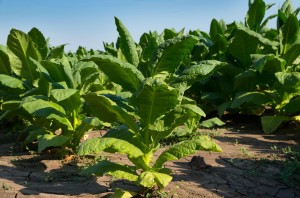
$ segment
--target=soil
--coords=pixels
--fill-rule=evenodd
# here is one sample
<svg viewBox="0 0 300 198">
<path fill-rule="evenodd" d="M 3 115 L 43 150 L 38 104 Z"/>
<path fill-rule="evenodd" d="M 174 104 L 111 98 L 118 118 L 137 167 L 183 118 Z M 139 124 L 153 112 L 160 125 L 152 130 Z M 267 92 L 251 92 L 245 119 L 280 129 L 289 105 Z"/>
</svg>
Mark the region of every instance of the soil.
<svg viewBox="0 0 300 198">
<path fill-rule="evenodd" d="M 214 140 L 223 148 L 223 153 L 206 152 L 200 151 L 193 155 L 179 160 L 166 163 L 166 167 L 173 169 L 173 181 L 164 190 L 167 197 L 205 197 L 209 198 L 218 197 L 274 197 L 283 198 L 300 197 L 300 175 L 289 174 L 288 170 L 299 169 L 299 161 L 289 159 L 300 151 L 300 130 L 292 126 L 285 126 L 286 130 L 282 128 L 278 133 L 266 135 L 261 131 L 259 121 L 250 117 L 243 117 L 233 118 L 227 117 L 226 127 L 212 130 L 198 130 L 214 134 Z M 55 158 L 53 154 L 45 153 L 38 155 L 26 151 L 22 153 L 15 143 L 0 144 L 0 198 L 27 198 L 31 197 L 44 198 L 63 198 L 72 197 L 89 198 L 108 197 L 116 187 L 131 190 L 137 187 L 123 180 L 117 180 L 108 176 L 100 177 L 88 177 L 80 175 L 80 167 L 99 159 L 82 158 L 78 160 L 63 160 Z M 110 155 L 106 156 L 114 161 L 128 162 L 125 157 L 118 155 Z M 101 135 L 101 131 L 88 133 L 90 138 Z M 282 149 L 286 151 L 283 155 Z"/>
</svg>

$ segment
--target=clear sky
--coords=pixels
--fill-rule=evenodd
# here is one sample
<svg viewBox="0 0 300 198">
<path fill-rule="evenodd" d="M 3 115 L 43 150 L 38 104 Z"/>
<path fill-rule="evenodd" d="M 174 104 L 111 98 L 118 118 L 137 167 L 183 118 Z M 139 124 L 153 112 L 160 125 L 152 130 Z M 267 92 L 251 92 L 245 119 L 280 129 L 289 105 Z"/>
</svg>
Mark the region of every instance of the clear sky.
<svg viewBox="0 0 300 198">
<path fill-rule="evenodd" d="M 118 16 L 130 32 L 137 43 L 142 33 L 156 30 L 160 32 L 165 28 L 174 28 L 178 30 L 185 28 L 185 30 L 196 29 L 200 29 L 207 32 L 209 29 L 210 21 L 215 17 L 217 20 L 224 19 L 226 23 L 230 23 L 234 21 L 244 21 L 248 7 L 248 0 L 0 0 L 0 43 L 5 45 L 10 29 L 15 28 L 27 32 L 33 27 L 37 27 L 43 33 L 46 38 L 50 37 L 50 45 L 68 44 L 66 49 L 74 51 L 80 45 L 89 49 L 103 49 L 102 41 L 109 42 L 116 41 L 117 33 L 114 21 L 114 16 Z M 266 3 L 276 3 L 267 15 L 275 14 L 284 1 L 282 0 L 265 0 Z M 295 8 L 300 7 L 300 0 L 292 0 Z M 275 22 L 274 20 L 269 24 L 274 26 Z"/>
</svg>

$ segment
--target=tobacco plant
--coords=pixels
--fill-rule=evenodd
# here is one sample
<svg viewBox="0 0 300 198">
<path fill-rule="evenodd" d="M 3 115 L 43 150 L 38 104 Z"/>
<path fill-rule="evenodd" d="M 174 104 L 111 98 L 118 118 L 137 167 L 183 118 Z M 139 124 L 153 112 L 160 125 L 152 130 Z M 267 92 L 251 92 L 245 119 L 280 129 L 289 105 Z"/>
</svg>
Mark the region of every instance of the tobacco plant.
<svg viewBox="0 0 300 198">
<path fill-rule="evenodd" d="M 170 160 L 176 160 L 194 153 L 198 150 L 214 151 L 218 152 L 222 149 L 207 136 L 201 136 L 196 139 L 184 141 L 167 148 L 156 160 L 154 156 L 156 152 L 160 147 L 159 141 L 173 133 L 174 129 L 181 126 L 191 118 L 201 116 L 205 116 L 204 112 L 196 105 L 190 104 L 181 97 L 178 90 L 168 85 L 160 79 L 148 78 L 146 79 L 141 79 L 140 85 L 129 99 L 128 104 L 127 101 L 119 97 L 108 95 L 89 94 L 85 96 L 87 103 L 93 110 L 93 114 L 103 121 L 110 122 L 117 122 L 122 123 L 116 127 L 111 129 L 102 137 L 86 141 L 79 147 L 79 155 L 96 154 L 103 152 L 126 154 L 132 164 L 122 164 L 105 160 L 85 170 L 84 174 L 95 174 L 101 176 L 105 174 L 128 180 L 142 187 L 139 193 L 144 194 L 157 186 L 162 190 L 172 179 L 170 169 L 164 167 L 165 163 Z"/>
<path fill-rule="evenodd" d="M 125 59 L 108 55 L 99 55 L 93 56 L 85 61 L 93 61 L 108 77 L 112 81 L 122 86 L 123 91 L 116 95 L 91 93 L 85 95 L 84 98 L 93 115 L 105 122 L 120 123 L 116 127 L 112 128 L 102 137 L 86 141 L 79 147 L 79 155 L 95 154 L 103 152 L 118 153 L 126 155 L 132 164 L 122 164 L 105 160 L 85 170 L 85 174 L 108 175 L 129 180 L 142 187 L 140 193 L 144 194 L 156 187 L 163 189 L 172 179 L 170 170 L 163 167 L 168 160 L 176 160 L 194 153 L 198 150 L 215 151 L 221 151 L 220 147 L 207 136 L 201 136 L 196 139 L 184 141 L 174 145 L 167 149 L 156 159 L 154 157 L 156 152 L 160 147 L 160 140 L 171 135 L 175 129 L 194 119 L 198 122 L 205 114 L 200 108 L 195 105 L 194 101 L 184 96 L 184 92 L 199 78 L 205 79 L 218 69 L 226 65 L 218 61 L 206 61 L 190 64 L 187 59 L 198 40 L 195 36 L 182 36 L 169 39 L 165 41 L 152 50 L 152 55 L 151 59 L 142 58 L 143 68 L 135 61 L 138 49 L 130 46 L 136 46 L 132 39 L 123 37 L 131 37 L 128 31 L 116 17 L 116 23 L 120 35 L 119 40 L 123 49 L 130 49 L 130 53 L 124 54 Z M 181 65 L 185 61 L 187 65 Z"/>
<path fill-rule="evenodd" d="M 28 133 L 24 143 L 30 143 L 38 139 L 38 151 L 40 152 L 48 147 L 55 146 L 67 147 L 74 152 L 79 144 L 81 138 L 87 130 L 98 126 L 104 124 L 97 119 L 86 117 L 82 112 L 84 101 L 81 96 L 91 90 L 96 91 L 103 90 L 105 86 L 101 73 L 96 65 L 92 62 L 81 62 L 71 57 L 67 57 L 64 53 L 64 45 L 56 47 L 49 46 L 47 41 L 38 29 L 34 28 L 27 34 L 18 30 L 12 29 L 7 40 L 7 47 L 1 47 L 0 52 L 0 87 L 1 109 L 0 120 L 14 120 L 19 119 L 26 120 L 27 125 L 23 131 Z"/>
</svg>

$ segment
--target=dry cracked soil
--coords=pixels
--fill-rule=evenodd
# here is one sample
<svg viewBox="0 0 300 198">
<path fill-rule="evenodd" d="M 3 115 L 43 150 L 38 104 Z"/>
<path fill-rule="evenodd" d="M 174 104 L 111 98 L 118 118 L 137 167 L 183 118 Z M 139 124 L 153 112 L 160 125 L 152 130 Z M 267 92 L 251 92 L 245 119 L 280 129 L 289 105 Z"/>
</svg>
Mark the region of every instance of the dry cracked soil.
<svg viewBox="0 0 300 198">
<path fill-rule="evenodd" d="M 288 130 L 280 129 L 279 133 L 267 135 L 261 132 L 259 121 L 246 118 L 234 119 L 227 118 L 227 125 L 223 128 L 211 130 L 205 130 L 205 133 L 215 133 L 214 139 L 223 149 L 223 153 L 205 152 L 201 151 L 177 161 L 167 162 L 166 167 L 173 169 L 173 182 L 163 190 L 166 197 L 205 197 L 209 198 L 218 197 L 270 197 L 287 198 L 300 197 L 300 188 L 299 161 L 289 159 L 300 152 L 300 135 L 299 130 L 292 127 Z M 84 159 L 68 162 L 55 158 L 52 154 L 46 153 L 38 155 L 18 149 L 15 143 L 0 144 L 0 198 L 63 198 L 72 197 L 89 198 L 108 197 L 116 187 L 131 190 L 137 187 L 123 180 L 117 180 L 108 176 L 100 177 L 88 177 L 80 175 L 80 167 L 97 159 Z M 115 161 L 128 162 L 124 156 L 116 155 L 109 155 L 105 157 Z M 102 136 L 100 131 L 89 132 L 90 137 Z M 293 174 L 295 170 L 298 170 L 298 174 Z"/>
</svg>

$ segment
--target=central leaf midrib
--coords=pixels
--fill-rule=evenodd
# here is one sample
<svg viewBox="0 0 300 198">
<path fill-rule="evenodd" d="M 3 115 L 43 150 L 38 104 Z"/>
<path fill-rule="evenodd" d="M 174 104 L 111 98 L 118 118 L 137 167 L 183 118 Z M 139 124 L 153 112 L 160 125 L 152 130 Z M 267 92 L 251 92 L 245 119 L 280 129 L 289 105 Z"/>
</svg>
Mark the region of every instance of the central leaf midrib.
<svg viewBox="0 0 300 198">
<path fill-rule="evenodd" d="M 19 44 L 21 48 L 21 50 L 23 53 L 27 69 L 29 70 L 29 74 L 31 78 L 32 82 L 33 82 L 34 79 L 31 69 L 30 69 L 27 57 L 25 49 L 23 47 L 22 42 L 21 44 L 20 39 L 18 35 L 16 34 L 17 41 Z M 30 40 L 27 47 L 28 48 L 30 44 Z"/>
</svg>

